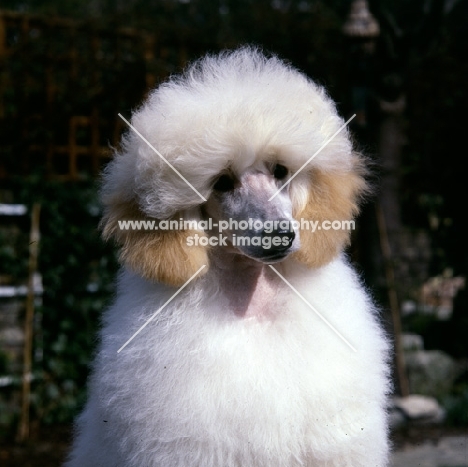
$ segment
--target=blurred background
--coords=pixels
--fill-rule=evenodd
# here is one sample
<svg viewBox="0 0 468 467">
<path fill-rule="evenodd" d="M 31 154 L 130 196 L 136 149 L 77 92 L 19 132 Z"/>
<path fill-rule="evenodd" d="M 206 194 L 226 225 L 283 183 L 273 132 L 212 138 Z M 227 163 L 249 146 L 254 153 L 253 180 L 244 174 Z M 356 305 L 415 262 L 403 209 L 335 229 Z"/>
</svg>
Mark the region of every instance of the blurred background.
<svg viewBox="0 0 468 467">
<path fill-rule="evenodd" d="M 70 439 L 72 421 L 85 400 L 89 362 L 95 348 L 100 312 L 112 298 L 117 264 L 112 246 L 101 242 L 97 228 L 101 211 L 97 197 L 100 171 L 111 156 L 125 126 L 116 114 L 129 117 L 150 89 L 201 55 L 249 43 L 281 56 L 326 88 L 345 119 L 356 113 L 351 125 L 357 147 L 371 159 L 376 193 L 359 218 L 349 254 L 381 309 L 383 322 L 393 339 L 395 395 L 389 408 L 395 449 L 393 466 L 468 466 L 468 305 L 466 289 L 468 262 L 466 223 L 468 192 L 463 161 L 468 155 L 463 141 L 468 103 L 468 2 L 464 0 L 353 0 L 97 0 L 86 2 L 75 0 L 3 0 L 0 9 L 0 464 L 7 466 L 59 466 Z"/>
</svg>

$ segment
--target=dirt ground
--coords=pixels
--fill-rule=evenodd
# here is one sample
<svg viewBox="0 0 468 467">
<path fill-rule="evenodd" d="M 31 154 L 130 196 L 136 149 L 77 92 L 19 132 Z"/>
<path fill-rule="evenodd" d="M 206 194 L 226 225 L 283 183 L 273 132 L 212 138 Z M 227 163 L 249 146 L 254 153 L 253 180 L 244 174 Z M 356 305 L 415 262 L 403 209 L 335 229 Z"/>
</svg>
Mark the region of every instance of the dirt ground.
<svg viewBox="0 0 468 467">
<path fill-rule="evenodd" d="M 0 444 L 0 466 L 5 467 L 57 467 L 61 466 L 65 458 L 71 439 L 71 426 L 58 426 L 37 428 L 32 432 L 30 441 L 22 444 L 11 442 L 4 442 Z M 417 447 L 429 442 L 435 445 L 441 438 L 449 436 L 465 436 L 468 444 L 468 429 L 457 429 L 441 427 L 414 426 L 391 434 L 395 451 L 399 451 L 413 447 Z"/>
</svg>

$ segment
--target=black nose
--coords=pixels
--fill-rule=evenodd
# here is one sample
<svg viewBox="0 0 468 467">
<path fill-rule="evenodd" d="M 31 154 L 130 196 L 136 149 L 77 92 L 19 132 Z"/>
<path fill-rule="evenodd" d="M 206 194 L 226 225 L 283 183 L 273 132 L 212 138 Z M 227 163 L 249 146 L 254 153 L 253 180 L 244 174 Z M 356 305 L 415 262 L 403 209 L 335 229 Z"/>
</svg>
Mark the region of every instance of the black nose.
<svg viewBox="0 0 468 467">
<path fill-rule="evenodd" d="M 262 238 L 266 238 L 269 237 L 271 241 L 271 250 L 275 252 L 282 252 L 290 248 L 295 238 L 295 233 L 293 229 L 292 223 L 286 219 L 279 219 L 276 224 L 276 228 L 272 229 L 263 230 L 262 234 Z"/>
</svg>

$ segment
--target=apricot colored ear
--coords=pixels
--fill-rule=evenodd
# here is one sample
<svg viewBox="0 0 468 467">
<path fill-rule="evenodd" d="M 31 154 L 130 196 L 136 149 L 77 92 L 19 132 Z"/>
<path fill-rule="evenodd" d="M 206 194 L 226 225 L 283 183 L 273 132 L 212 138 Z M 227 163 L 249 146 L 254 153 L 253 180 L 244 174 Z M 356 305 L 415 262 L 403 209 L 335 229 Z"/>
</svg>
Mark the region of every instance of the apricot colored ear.
<svg viewBox="0 0 468 467">
<path fill-rule="evenodd" d="M 353 168 L 348 171 L 323 171 L 319 169 L 314 169 L 311 174 L 312 177 L 307 204 L 302 211 L 294 214 L 296 220 L 305 219 L 311 221 L 318 221 L 318 226 L 322 226 L 323 221 L 346 221 L 353 220 L 359 211 L 358 201 L 368 190 L 368 186 L 364 178 L 366 171 L 358 155 L 353 155 Z M 331 261 L 349 243 L 351 230 L 345 229 L 332 229 L 326 230 L 322 228 L 314 231 L 301 229 L 300 233 L 301 247 L 294 255 L 297 260 L 313 268 L 321 267 Z"/>
<path fill-rule="evenodd" d="M 112 238 L 116 241 L 120 248 L 119 253 L 119 260 L 133 271 L 152 281 L 164 283 L 171 286 L 178 287 L 182 285 L 203 265 L 209 266 L 207 248 L 202 246 L 187 245 L 187 238 L 196 234 L 204 236 L 203 232 L 191 230 L 121 230 L 118 221 L 127 220 L 155 220 L 145 217 L 135 202 L 124 202 L 120 201 L 106 206 L 103 218 L 100 225 L 105 240 Z M 207 273 L 208 267 L 205 267 L 200 273 L 200 275 Z"/>
</svg>

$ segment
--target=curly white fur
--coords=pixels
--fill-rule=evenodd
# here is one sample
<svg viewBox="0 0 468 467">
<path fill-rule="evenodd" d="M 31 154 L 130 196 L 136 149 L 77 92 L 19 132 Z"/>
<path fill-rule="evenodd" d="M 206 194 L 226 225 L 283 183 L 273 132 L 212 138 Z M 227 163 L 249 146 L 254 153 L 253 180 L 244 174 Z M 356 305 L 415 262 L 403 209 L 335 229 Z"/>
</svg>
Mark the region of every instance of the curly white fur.
<svg viewBox="0 0 468 467">
<path fill-rule="evenodd" d="M 106 311 L 89 388 L 89 400 L 77 423 L 77 434 L 67 467 L 360 467 L 386 467 L 388 448 L 385 406 L 388 389 L 387 344 L 376 318 L 376 310 L 341 252 L 346 239 L 321 232 L 320 243 L 307 243 L 306 234 L 298 231 L 289 255 L 274 266 L 294 288 L 295 292 L 258 259 L 250 263 L 244 252 L 219 253 L 216 248 L 208 251 L 207 274 L 197 278 L 172 300 L 125 349 L 117 351 L 178 289 L 155 281 L 150 265 L 140 271 L 135 261 L 121 271 L 115 303 Z M 248 48 L 200 60 L 184 74 L 157 88 L 132 118 L 132 123 L 209 201 L 205 207 L 189 187 L 132 131 L 126 135 L 122 149 L 106 171 L 103 196 L 108 224 L 129 205 L 143 216 L 160 219 L 196 212 L 199 219 L 232 204 L 213 192 L 213 182 L 228 168 L 240 185 L 249 183 L 249 197 L 257 195 L 263 180 L 274 180 L 266 168 L 270 160 L 279 161 L 293 173 L 344 123 L 322 89 L 279 59 Z M 295 217 L 314 202 L 330 207 L 329 214 L 340 212 L 345 194 L 357 199 L 364 188 L 355 163 L 348 133 L 343 130 L 281 194 L 291 200 Z M 124 248 L 131 248 L 137 237 L 119 237 L 115 225 L 105 226 Z M 316 313 L 315 309 L 357 349 L 354 353 Z M 330 252 L 318 261 L 315 254 L 322 247 Z M 148 257 L 155 244 L 150 232 L 147 248 Z M 255 284 L 250 288 L 247 272 L 254 270 Z M 354 201 L 348 205 L 349 216 L 357 213 Z M 276 205 L 287 212 L 287 202 L 278 200 Z M 157 266 L 170 271 L 175 266 L 171 263 Z M 350 178 L 349 191 L 340 191 Z M 340 180 L 334 188 L 328 188 L 334 179 Z M 145 250 L 137 258 L 146 261 Z"/>
</svg>

